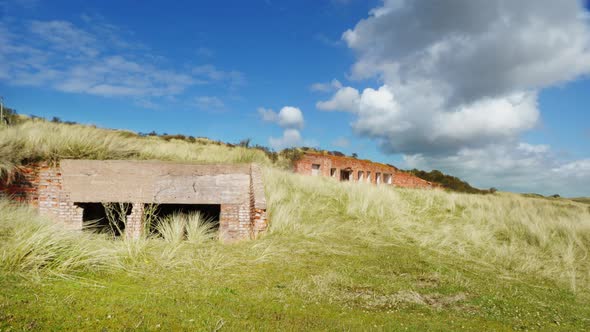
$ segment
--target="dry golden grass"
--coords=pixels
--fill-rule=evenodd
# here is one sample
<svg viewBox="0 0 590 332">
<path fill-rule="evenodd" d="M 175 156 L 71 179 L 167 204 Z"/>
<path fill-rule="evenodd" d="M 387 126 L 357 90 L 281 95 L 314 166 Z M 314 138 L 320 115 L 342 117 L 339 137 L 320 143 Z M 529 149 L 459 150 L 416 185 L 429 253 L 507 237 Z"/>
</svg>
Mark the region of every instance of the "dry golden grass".
<svg viewBox="0 0 590 332">
<path fill-rule="evenodd" d="M 590 260 L 587 253 L 590 248 L 590 208 L 585 204 L 568 201 L 554 201 L 522 197 L 518 194 L 502 193 L 491 195 L 479 195 L 452 193 L 439 190 L 416 190 L 376 186 L 354 183 L 340 183 L 327 179 L 321 179 L 290 174 L 272 169 L 266 169 L 267 192 L 272 222 L 271 232 L 287 236 L 301 235 L 311 238 L 346 238 L 350 241 L 364 242 L 372 246 L 414 244 L 453 256 L 463 261 L 494 269 L 508 275 L 513 272 L 539 275 L 566 284 L 573 290 L 580 288 L 588 289 L 590 285 Z M 331 246 L 325 250 L 345 250 Z"/>
</svg>

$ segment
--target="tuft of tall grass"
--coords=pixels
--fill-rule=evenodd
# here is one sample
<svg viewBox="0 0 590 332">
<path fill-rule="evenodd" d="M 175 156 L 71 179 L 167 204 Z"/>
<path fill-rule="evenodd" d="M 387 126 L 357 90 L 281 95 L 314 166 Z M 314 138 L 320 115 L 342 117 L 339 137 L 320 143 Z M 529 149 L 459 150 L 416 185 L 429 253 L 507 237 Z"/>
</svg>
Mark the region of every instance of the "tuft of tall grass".
<svg viewBox="0 0 590 332">
<path fill-rule="evenodd" d="M 90 234 L 64 229 L 64 225 L 59 225 L 39 217 L 31 208 L 15 205 L 4 200 L 0 200 L 0 268 L 4 270 L 36 274 L 44 271 L 48 271 L 54 274 L 66 274 L 76 271 L 89 271 L 104 269 L 108 269 L 112 262 L 112 251 L 104 247 L 105 239 L 100 237 L 94 237 Z"/>
<path fill-rule="evenodd" d="M 187 214 L 181 213 L 175 213 L 167 217 L 161 219 L 157 221 L 156 231 L 166 242 L 178 244 L 185 240 L 194 244 L 200 244 L 215 237 L 215 221 L 210 218 L 205 218 L 200 212 Z"/>
<path fill-rule="evenodd" d="M 162 237 L 164 241 L 174 244 L 179 244 L 185 239 L 186 225 L 186 218 L 183 214 L 179 213 L 175 213 L 167 217 L 159 219 L 155 228 L 157 233 Z"/>
<path fill-rule="evenodd" d="M 186 239 L 189 243 L 196 244 L 201 244 L 205 242 L 214 238 L 216 234 L 216 229 L 219 221 L 215 221 L 210 217 L 208 218 L 199 212 L 194 213 L 186 215 Z"/>
</svg>

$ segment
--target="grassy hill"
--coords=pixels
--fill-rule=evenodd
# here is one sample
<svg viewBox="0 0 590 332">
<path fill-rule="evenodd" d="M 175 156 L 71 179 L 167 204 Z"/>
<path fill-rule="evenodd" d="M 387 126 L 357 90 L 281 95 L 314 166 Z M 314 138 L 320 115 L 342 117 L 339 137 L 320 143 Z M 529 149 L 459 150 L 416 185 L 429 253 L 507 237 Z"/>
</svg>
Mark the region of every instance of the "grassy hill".
<svg viewBox="0 0 590 332">
<path fill-rule="evenodd" d="M 172 241 L 154 237 L 133 241 L 86 232 L 73 234 L 57 227 L 28 208 L 0 200 L 0 330 L 228 330 L 400 330 L 404 331 L 495 330 L 543 330 L 584 331 L 590 329 L 590 205 L 563 199 L 538 199 L 510 193 L 484 195 L 384 187 L 306 177 L 285 171 L 286 159 L 273 163 L 262 150 L 232 147 L 203 140 L 165 139 L 83 126 L 28 121 L 18 126 L 0 130 L 0 164 L 4 171 L 28 161 L 70 158 L 115 159 L 156 159 L 202 162 L 258 162 L 265 165 L 265 186 L 271 223 L 269 232 L 259 240 L 223 245 L 214 240 Z"/>
</svg>

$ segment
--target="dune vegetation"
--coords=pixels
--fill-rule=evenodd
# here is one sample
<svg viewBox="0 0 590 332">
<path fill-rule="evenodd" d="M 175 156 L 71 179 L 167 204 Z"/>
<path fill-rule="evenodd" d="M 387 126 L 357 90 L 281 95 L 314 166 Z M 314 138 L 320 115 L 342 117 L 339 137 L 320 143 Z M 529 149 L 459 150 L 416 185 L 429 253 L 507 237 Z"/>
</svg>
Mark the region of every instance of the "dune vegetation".
<svg viewBox="0 0 590 332">
<path fill-rule="evenodd" d="M 415 190 L 336 181 L 295 175 L 269 160 L 261 150 L 141 136 L 124 132 L 35 121 L 0 131 L 0 163 L 5 171 L 23 162 L 66 158 L 121 159 L 156 159 L 195 162 L 258 162 L 264 165 L 265 188 L 271 225 L 269 231 L 259 239 L 227 245 L 219 243 L 199 216 L 178 215 L 156 223 L 157 235 L 146 234 L 139 241 L 90 232 L 67 231 L 27 207 L 0 199 L 0 330 L 137 330 L 407 330 L 411 331 L 438 330 L 547 330 L 582 331 L 590 329 L 590 205 L 569 200 L 533 198 L 511 193 L 468 194 L 434 190 Z"/>
<path fill-rule="evenodd" d="M 52 162 L 62 159 L 93 159 L 100 160 L 131 159 L 210 163 L 244 163 L 255 162 L 263 164 L 268 164 L 269 160 L 263 151 L 237 146 L 231 147 L 201 138 L 190 141 L 179 139 L 164 139 L 158 136 L 141 136 L 129 131 L 103 129 L 76 124 L 66 124 L 49 122 L 39 119 L 24 121 L 14 126 L 0 129 L 0 174 L 5 174 L 16 166 L 29 162 L 46 161 Z"/>
</svg>

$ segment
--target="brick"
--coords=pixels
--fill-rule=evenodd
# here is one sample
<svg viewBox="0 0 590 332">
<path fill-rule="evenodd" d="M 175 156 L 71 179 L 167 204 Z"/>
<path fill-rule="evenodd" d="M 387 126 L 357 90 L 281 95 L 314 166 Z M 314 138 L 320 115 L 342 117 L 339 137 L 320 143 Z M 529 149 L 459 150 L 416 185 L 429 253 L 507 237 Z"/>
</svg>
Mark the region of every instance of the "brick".
<svg viewBox="0 0 590 332">
<path fill-rule="evenodd" d="M 301 174 L 333 177 L 338 180 L 343 172 L 351 172 L 350 182 L 363 182 L 384 185 L 391 185 L 400 187 L 415 188 L 430 188 L 443 187 L 439 184 L 430 182 L 419 178 L 409 173 L 404 172 L 393 166 L 374 162 L 368 160 L 364 160 L 347 157 L 336 156 L 320 153 L 315 153 L 307 152 L 298 160 L 294 164 L 294 172 Z M 336 172 L 332 173 L 333 169 Z M 390 176 L 390 181 L 387 180 Z"/>
</svg>

